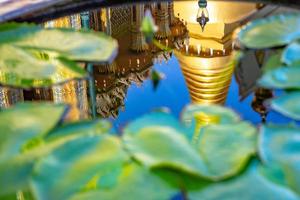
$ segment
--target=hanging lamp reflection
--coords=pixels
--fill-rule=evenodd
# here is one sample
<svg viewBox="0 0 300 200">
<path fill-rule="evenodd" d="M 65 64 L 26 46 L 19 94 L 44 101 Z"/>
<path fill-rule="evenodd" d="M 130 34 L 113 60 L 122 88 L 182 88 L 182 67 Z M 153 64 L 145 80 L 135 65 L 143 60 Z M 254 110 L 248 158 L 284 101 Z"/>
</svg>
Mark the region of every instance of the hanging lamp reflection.
<svg viewBox="0 0 300 200">
<path fill-rule="evenodd" d="M 198 11 L 197 17 L 197 21 L 200 25 L 202 29 L 202 33 L 204 30 L 205 26 L 209 20 L 209 14 L 207 8 L 207 0 L 199 0 L 198 3 L 199 8 Z"/>
</svg>

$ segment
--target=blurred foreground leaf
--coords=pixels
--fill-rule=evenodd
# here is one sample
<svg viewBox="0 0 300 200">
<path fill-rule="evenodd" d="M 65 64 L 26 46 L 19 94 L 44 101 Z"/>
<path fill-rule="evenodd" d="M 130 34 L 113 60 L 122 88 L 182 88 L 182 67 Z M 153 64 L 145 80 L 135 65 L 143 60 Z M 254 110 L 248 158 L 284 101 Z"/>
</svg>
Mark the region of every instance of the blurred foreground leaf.
<svg viewBox="0 0 300 200">
<path fill-rule="evenodd" d="M 1 132 L 0 137 L 0 189 L 0 195 L 7 194 L 11 192 L 16 192 L 17 190 L 25 188 L 36 158 L 41 154 L 42 150 L 35 151 L 31 151 L 31 148 L 28 142 L 32 140 L 40 140 L 36 138 L 42 138 L 49 131 L 55 127 L 65 111 L 65 106 L 42 103 L 38 104 L 26 103 L 28 104 L 20 104 L 10 109 L 5 110 L 0 113 L 0 128 Z M 51 116 L 52 120 L 49 120 L 49 115 Z"/>
<path fill-rule="evenodd" d="M 256 129 L 246 123 L 238 123 L 232 126 L 232 124 L 210 125 L 205 126 L 201 131 L 196 143 L 192 142 L 190 138 L 185 136 L 190 135 L 182 132 L 189 129 L 179 128 L 181 129 L 174 129 L 173 123 L 167 124 L 163 126 L 156 126 L 152 120 L 149 124 L 143 123 L 143 129 L 140 122 L 149 122 L 149 121 L 138 121 L 131 123 L 135 126 L 129 125 L 125 132 L 123 139 L 124 139 L 125 146 L 134 157 L 148 167 L 153 168 L 168 168 L 178 170 L 196 176 L 214 180 L 223 179 L 232 176 L 242 170 L 249 159 L 255 152 L 256 138 Z M 237 120 L 238 118 L 230 113 L 229 118 L 224 118 L 224 122 L 228 122 L 232 119 Z"/>
<path fill-rule="evenodd" d="M 46 199 L 52 200 L 50 199 L 62 200 L 70 198 L 74 194 L 84 188 L 88 181 L 99 172 L 119 166 L 127 159 L 125 152 L 123 152 L 120 142 L 116 137 L 105 135 L 90 135 L 92 136 L 78 137 L 55 149 L 53 152 L 41 159 L 34 169 L 34 174 L 32 180 L 32 184 L 34 189 L 34 193 L 37 198 L 42 200 Z"/>
<path fill-rule="evenodd" d="M 194 200 L 204 199 L 207 200 L 220 200 L 218 199 L 227 200 L 241 200 L 239 199 L 248 200 L 252 200 L 256 199 L 267 200 L 271 199 L 282 200 L 299 200 L 298 196 L 290 190 L 288 188 L 282 187 L 270 181 L 263 176 L 259 171 L 257 164 L 252 164 L 246 172 L 240 176 L 233 179 L 218 183 L 212 184 L 201 190 L 188 192 L 189 199 Z"/>
<path fill-rule="evenodd" d="M 295 190 L 300 195 L 300 180 L 298 174 L 300 174 L 300 128 L 293 125 L 278 126 L 274 125 L 269 125 L 263 127 L 261 132 L 260 139 L 259 149 L 261 158 L 267 166 L 278 166 L 282 171 L 289 187 Z"/>
<path fill-rule="evenodd" d="M 300 71 L 300 64 L 296 65 L 298 66 L 289 66 L 287 67 L 283 66 L 268 72 L 263 75 L 258 82 L 259 85 L 266 88 L 275 89 L 300 89 L 300 81 L 299 77 Z"/>
<path fill-rule="evenodd" d="M 240 32 L 238 36 L 242 44 L 249 48 L 260 49 L 269 48 L 286 45 L 295 40 L 300 38 L 300 14 L 282 14 L 280 15 L 276 15 L 272 16 L 262 19 L 255 20 L 250 23 L 243 28 Z"/>
<path fill-rule="evenodd" d="M 116 41 L 103 33 L 99 33 L 90 31 L 77 31 L 70 29 L 47 29 L 31 24 L 6 23 L 8 24 L 0 24 L 0 83 L 6 85 L 21 87 L 42 87 L 64 82 L 72 79 L 81 78 L 86 78 L 87 73 L 73 61 L 78 61 L 104 63 L 112 61 L 116 57 L 118 45 Z"/>
<path fill-rule="evenodd" d="M 102 62 L 107 62 L 112 60 L 116 55 L 118 46 L 116 41 L 103 33 L 90 31 L 86 30 L 79 31 L 75 31 L 72 29 L 54 29 L 56 28 L 47 29 L 33 25 L 23 24 L 18 24 L 12 23 L 10 24 L 4 24 L 0 25 L 0 43 L 13 45 L 19 47 L 30 49 L 34 49 L 40 51 L 49 51 L 56 52 L 59 56 L 67 58 L 71 60 L 79 61 Z"/>
<path fill-rule="evenodd" d="M 6 85 L 25 88 L 32 87 L 40 87 L 51 86 L 51 85 L 74 79 L 79 78 L 87 77 L 87 73 L 74 62 L 62 57 L 56 57 L 47 53 L 41 53 L 42 55 L 36 50 L 32 51 L 27 50 L 16 47 L 9 45 L 0 46 L 0 82 L 2 85 Z"/>
<path fill-rule="evenodd" d="M 276 111 L 288 117 L 292 118 L 296 120 L 300 120 L 300 108 L 299 104 L 300 100 L 300 92 L 293 92 L 291 93 L 287 93 L 283 95 L 271 100 L 271 107 Z"/>
<path fill-rule="evenodd" d="M 300 64 L 300 44 L 299 42 L 296 42 L 292 43 L 288 46 L 287 46 L 283 52 L 282 58 L 282 62 L 286 63 L 287 65 Z"/>
<path fill-rule="evenodd" d="M 141 199 L 146 200 L 168 200 L 172 198 L 178 191 L 170 186 L 150 171 L 136 164 L 132 163 L 124 166 L 122 171 L 118 179 L 118 183 L 114 188 L 108 189 L 98 189 L 93 191 L 85 192 L 76 195 L 72 200 L 87 200 L 85 199 L 94 200 L 99 200 L 97 199 L 106 200 L 110 200 L 114 199 L 117 200 L 121 199 L 132 200 L 137 200 Z"/>
</svg>

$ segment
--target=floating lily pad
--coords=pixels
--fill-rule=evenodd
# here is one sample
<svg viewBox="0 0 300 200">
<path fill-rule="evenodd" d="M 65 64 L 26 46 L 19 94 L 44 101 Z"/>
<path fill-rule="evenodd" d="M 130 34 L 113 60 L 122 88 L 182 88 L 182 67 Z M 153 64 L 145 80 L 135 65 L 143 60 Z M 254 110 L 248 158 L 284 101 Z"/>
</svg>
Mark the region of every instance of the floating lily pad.
<svg viewBox="0 0 300 200">
<path fill-rule="evenodd" d="M 62 105 L 58 105 L 43 103 L 22 103 L 24 104 L 19 104 L 12 108 L 5 110 L 0 113 L 0 130 L 2 130 L 0 136 L 0 160 L 7 158 L 7 160 L 11 156 L 16 155 L 20 153 L 23 145 L 29 140 L 34 138 L 38 136 L 42 136 L 46 134 L 53 128 L 57 125 L 66 109 L 66 107 Z M 51 120 L 49 120 L 49 115 L 51 116 Z"/>
<path fill-rule="evenodd" d="M 74 123 L 66 124 L 68 125 L 63 125 L 55 129 L 49 134 L 46 136 L 45 140 L 48 142 L 67 136 L 73 136 L 71 135 L 80 136 L 85 135 L 87 136 L 92 135 L 96 135 L 108 133 L 111 128 L 111 126 L 110 122 L 103 120 L 96 120 L 92 121 L 86 121 Z"/>
<path fill-rule="evenodd" d="M 94 135 L 86 137 L 78 137 L 70 141 L 64 145 L 57 148 L 47 156 L 41 159 L 34 169 L 34 172 L 32 180 L 32 184 L 35 196 L 39 199 L 67 199 L 84 188 L 90 179 L 103 170 L 112 169 L 115 167 L 119 166 L 128 159 L 125 153 L 122 149 L 119 139 L 115 137 L 106 135 Z"/>
<path fill-rule="evenodd" d="M 300 87 L 300 81 L 299 77 L 300 71 L 300 67 L 295 66 L 285 67 L 287 66 L 283 66 L 276 69 L 268 72 L 263 75 L 258 82 L 260 86 L 267 88 L 276 89 L 299 89 Z"/>
<path fill-rule="evenodd" d="M 103 33 L 88 31 L 77 31 L 70 29 L 47 29 L 31 24 L 6 23 L 0 25 L 0 84 L 21 87 L 44 87 L 78 78 L 85 78 L 87 75 L 84 70 L 71 60 L 102 63 L 110 62 L 116 57 L 118 45 L 116 41 Z"/>
<path fill-rule="evenodd" d="M 195 175 L 199 175 L 199 171 L 207 172 L 206 166 L 199 156 L 196 150 L 192 148 L 190 144 L 186 138 L 182 133 L 178 133 L 175 129 L 168 127 L 156 127 L 152 127 L 144 128 L 138 134 L 134 135 L 124 135 L 123 138 L 126 149 L 138 160 L 148 167 L 170 167 L 178 169 Z"/>
<path fill-rule="evenodd" d="M 0 26 L 0 43 L 3 43 L 14 42 L 17 40 L 24 39 L 22 38 L 30 37 L 32 34 L 41 30 L 41 27 L 33 24 L 23 23 L 18 23 L 13 22 L 9 23 L 2 23 Z"/>
<path fill-rule="evenodd" d="M 195 131 L 200 125 L 202 126 L 208 124 L 233 124 L 240 121 L 240 119 L 238 115 L 231 110 L 218 105 L 202 105 L 198 104 L 200 105 L 190 105 L 183 110 L 182 112 L 181 121 L 192 130 Z"/>
<path fill-rule="evenodd" d="M 193 130 L 185 127 L 174 117 L 170 114 L 161 112 L 153 112 L 155 113 L 148 114 L 141 117 L 128 124 L 125 128 L 123 132 L 125 134 L 136 134 L 140 132 L 140 130 L 146 127 L 155 126 L 157 126 L 164 127 L 162 126 L 171 127 L 182 133 L 189 135 L 193 134 Z"/>
<path fill-rule="evenodd" d="M 300 174 L 300 128 L 293 125 L 278 126 L 274 125 L 269 125 L 263 127 L 261 131 L 259 149 L 261 157 L 265 164 L 271 166 L 277 166 L 281 168 L 286 179 L 287 184 L 299 194 L 300 194 L 300 178 L 296 175 Z"/>
<path fill-rule="evenodd" d="M 282 200 L 299 200 L 299 197 L 289 189 L 281 186 L 270 181 L 260 173 L 257 164 L 253 164 L 246 173 L 240 176 L 230 180 L 223 182 L 212 184 L 205 188 L 198 191 L 191 191 L 187 194 L 190 200 L 197 200 L 201 199 L 210 200 L 220 200 L 218 199 L 227 200 L 241 200 L 239 199 L 248 200 L 260 199 L 263 200 L 271 199 Z"/>
<path fill-rule="evenodd" d="M 85 30 L 77 31 L 70 29 L 54 29 L 56 28 L 47 29 L 40 27 L 38 28 L 33 25 L 23 24 L 4 24 L 0 25 L 0 38 L 5 37 L 0 40 L 0 43 L 5 43 L 16 46 L 25 48 L 34 49 L 40 51 L 51 51 L 55 52 L 61 56 L 68 58 L 72 60 L 80 61 L 101 62 L 107 62 L 112 61 L 116 55 L 118 46 L 117 41 L 106 35 L 104 33 Z M 11 37 L 15 34 L 15 38 Z"/>
<path fill-rule="evenodd" d="M 196 144 L 189 143 L 183 134 L 171 128 L 155 126 L 143 129 L 136 135 L 124 135 L 125 146 L 134 157 L 145 165 L 151 168 L 163 168 L 165 167 L 178 170 L 187 173 L 192 174 L 196 176 L 214 180 L 223 179 L 231 176 L 241 171 L 249 159 L 255 153 L 256 139 L 256 129 L 246 123 L 242 123 L 235 126 L 229 125 L 224 125 L 208 126 L 203 129 Z"/>
<path fill-rule="evenodd" d="M 269 48 L 286 45 L 295 40 L 300 39 L 300 14 L 289 14 L 285 13 L 280 15 L 271 16 L 266 18 L 255 20 L 249 24 L 244 27 L 240 32 L 238 36 L 242 44 L 249 48 L 260 49 Z"/>
<path fill-rule="evenodd" d="M 2 85 L 6 85 L 25 88 L 32 87 L 43 87 L 48 86 L 66 81 L 77 78 L 82 78 L 87 76 L 87 73 L 75 63 L 65 58 L 55 57 L 56 56 L 49 57 L 50 55 L 46 53 L 43 54 L 44 58 L 40 58 L 39 52 L 35 51 L 30 51 L 9 45 L 0 45 L 0 82 Z"/>
<path fill-rule="evenodd" d="M 295 92 L 291 93 L 288 93 L 271 100 L 271 106 L 275 111 L 279 112 L 284 115 L 291 118 L 298 120 L 300 120 L 300 108 L 299 104 L 300 100 L 300 92 Z"/>
<path fill-rule="evenodd" d="M 204 175 L 207 176 L 214 180 L 222 179 L 233 176 L 245 168 L 251 156 L 255 155 L 256 151 L 257 135 L 256 136 L 257 131 L 253 126 L 247 123 L 243 122 L 244 123 L 236 123 L 234 126 L 230 124 L 218 125 L 212 125 L 204 127 L 200 134 L 196 147 L 200 157 L 204 162 L 207 167 L 208 173 Z"/>
<path fill-rule="evenodd" d="M 41 153 L 41 150 L 33 152 L 24 153 L 24 147 L 28 146 L 27 142 L 37 137 L 41 137 L 49 132 L 58 122 L 61 119 L 62 115 L 65 111 L 65 106 L 49 104 L 28 104 L 20 104 L 10 109 L 5 110 L 0 113 L 0 128 L 1 132 L 0 137 L 0 189 L 0 195 L 6 194 L 10 192 L 16 192 L 17 190 L 25 188 L 36 157 L 35 155 Z M 51 115 L 51 120 L 49 120 L 49 115 Z"/>
<path fill-rule="evenodd" d="M 105 189 L 101 188 L 94 190 L 80 193 L 74 196 L 71 200 L 87 200 L 85 199 L 94 200 L 99 200 L 97 199 L 106 200 L 120 199 L 133 200 L 137 200 L 141 199 L 146 200 L 166 200 L 170 199 L 178 193 L 177 189 L 173 188 L 150 171 L 136 164 L 132 163 L 125 166 L 124 167 L 118 179 L 118 184 L 114 187 L 109 189 Z"/>
<path fill-rule="evenodd" d="M 300 61 L 300 44 L 299 42 L 296 42 L 292 43 L 288 46 L 287 46 L 283 52 L 282 59 L 282 61 L 288 65 L 292 65 L 296 63 L 296 64 L 298 63 L 299 65 Z"/>
</svg>

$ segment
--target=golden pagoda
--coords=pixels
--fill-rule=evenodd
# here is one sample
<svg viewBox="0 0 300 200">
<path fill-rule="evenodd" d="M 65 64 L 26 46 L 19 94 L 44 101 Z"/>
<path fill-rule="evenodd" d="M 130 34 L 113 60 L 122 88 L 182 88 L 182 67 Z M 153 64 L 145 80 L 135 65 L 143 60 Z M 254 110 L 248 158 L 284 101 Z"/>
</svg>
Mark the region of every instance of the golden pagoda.
<svg viewBox="0 0 300 200">
<path fill-rule="evenodd" d="M 251 15 L 257 11 L 256 5 L 252 3 L 241 3 L 235 4 L 227 2 L 218 2 L 208 1 L 209 23 L 207 23 L 203 32 L 196 19 L 198 8 L 197 1 L 185 1 L 183 2 L 174 2 L 174 12 L 179 14 L 181 21 L 184 21 L 188 30 L 189 34 L 183 44 L 176 49 L 175 54 L 179 62 L 193 103 L 216 104 L 222 104 L 226 101 L 228 90 L 230 86 L 232 74 L 234 70 L 234 66 L 232 60 L 232 50 L 233 42 L 231 38 L 234 30 Z M 231 12 L 225 12 L 229 10 Z"/>
</svg>

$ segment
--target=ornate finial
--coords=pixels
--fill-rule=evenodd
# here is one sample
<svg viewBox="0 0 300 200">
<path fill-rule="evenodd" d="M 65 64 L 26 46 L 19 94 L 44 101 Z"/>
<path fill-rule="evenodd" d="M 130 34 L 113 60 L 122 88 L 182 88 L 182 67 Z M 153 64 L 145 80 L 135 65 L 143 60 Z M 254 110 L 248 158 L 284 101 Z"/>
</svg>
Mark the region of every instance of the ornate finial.
<svg viewBox="0 0 300 200">
<path fill-rule="evenodd" d="M 209 20 L 209 16 L 207 8 L 207 1 L 205 0 L 199 0 L 198 2 L 199 8 L 197 16 L 197 21 L 200 25 L 203 33 L 205 26 Z"/>
</svg>

